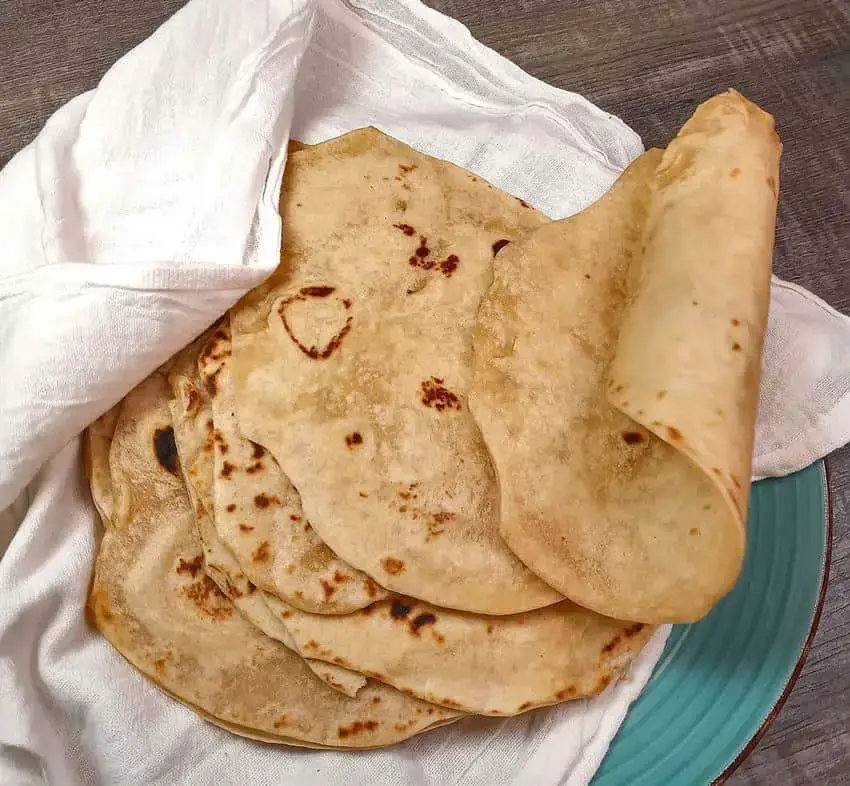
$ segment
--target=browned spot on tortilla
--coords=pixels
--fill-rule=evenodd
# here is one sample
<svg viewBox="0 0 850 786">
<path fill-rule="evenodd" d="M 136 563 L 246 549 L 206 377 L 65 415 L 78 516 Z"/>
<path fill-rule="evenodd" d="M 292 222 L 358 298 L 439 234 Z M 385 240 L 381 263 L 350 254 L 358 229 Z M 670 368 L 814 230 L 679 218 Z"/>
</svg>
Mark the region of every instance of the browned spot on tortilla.
<svg viewBox="0 0 850 786">
<path fill-rule="evenodd" d="M 226 506 L 226 511 L 229 512 L 234 512 L 236 508 L 236 507 L 235 503 L 231 503 Z"/>
<path fill-rule="evenodd" d="M 238 526 L 240 531 L 245 533 L 253 531 L 256 528 L 253 526 L 242 523 L 241 522 Z"/>
<path fill-rule="evenodd" d="M 421 402 L 427 407 L 436 409 L 439 412 L 449 409 L 461 410 L 461 406 L 458 396 L 444 386 L 444 379 L 435 377 L 431 378 L 421 383 Z"/>
<path fill-rule="evenodd" d="M 324 298 L 327 297 L 335 291 L 335 287 L 329 286 L 308 286 L 300 289 L 300 294 L 306 297 Z"/>
<path fill-rule="evenodd" d="M 741 484 L 735 475 L 730 475 L 730 478 L 732 482 L 739 491 L 741 488 Z"/>
<path fill-rule="evenodd" d="M 525 208 L 529 208 L 530 207 L 527 202 L 526 203 L 523 199 L 516 197 L 514 198 L 519 202 L 521 206 Z"/>
<path fill-rule="evenodd" d="M 699 305 L 699 302 L 696 300 L 692 300 L 692 305 L 696 307 L 697 306 Z"/>
<path fill-rule="evenodd" d="M 444 511 L 440 511 L 429 515 L 426 525 L 428 532 L 428 538 L 429 540 L 442 534 L 445 530 L 445 525 L 450 522 L 456 520 L 456 514 L 451 512 Z"/>
<path fill-rule="evenodd" d="M 190 413 L 194 412 L 198 407 L 200 403 L 200 397 L 194 385 L 188 385 L 184 388 L 187 401 L 186 404 L 186 410 Z"/>
<path fill-rule="evenodd" d="M 311 639 L 305 645 L 305 649 L 318 649 L 319 645 L 316 641 Z"/>
<path fill-rule="evenodd" d="M 249 474 L 254 474 L 258 472 L 263 470 L 264 466 L 261 461 L 258 461 L 246 468 L 246 472 Z"/>
<path fill-rule="evenodd" d="M 630 432 L 624 432 L 622 436 L 625 442 L 630 445 L 642 443 L 644 440 L 642 433 L 629 431 Z"/>
<path fill-rule="evenodd" d="M 517 709 L 518 712 L 522 712 L 528 709 L 532 706 L 532 702 L 525 702 L 520 705 Z"/>
<path fill-rule="evenodd" d="M 371 698 L 371 703 L 373 704 L 377 704 L 381 702 L 381 698 L 379 696 L 375 696 Z"/>
<path fill-rule="evenodd" d="M 341 584 L 349 581 L 351 578 L 349 575 L 341 573 L 338 569 L 334 573 L 333 579 L 336 583 Z"/>
<path fill-rule="evenodd" d="M 736 351 L 741 351 L 741 346 L 738 342 L 734 342 L 732 345 L 732 350 L 738 352 Z"/>
<path fill-rule="evenodd" d="M 679 442 L 683 440 L 683 436 L 681 432 L 676 428 L 672 426 L 667 426 L 666 429 L 668 436 L 672 441 Z"/>
<path fill-rule="evenodd" d="M 577 691 L 576 687 L 571 685 L 565 689 L 558 691 L 555 695 L 556 699 L 560 701 L 570 698 L 576 695 Z"/>
<path fill-rule="evenodd" d="M 410 611 L 410 606 L 399 601 L 393 601 L 390 608 L 390 616 L 395 619 L 405 619 L 408 615 Z"/>
<path fill-rule="evenodd" d="M 265 449 L 260 445 L 258 443 L 252 442 L 253 449 L 252 454 L 253 459 L 261 459 L 265 454 Z"/>
<path fill-rule="evenodd" d="M 378 728 L 379 724 L 377 721 L 373 720 L 360 721 L 358 720 L 347 726 L 338 726 L 338 736 L 341 738 L 346 738 L 350 736 L 355 736 L 364 732 L 371 732 Z"/>
<path fill-rule="evenodd" d="M 720 475 L 722 474 L 722 470 L 716 467 L 713 467 L 711 471 L 715 474 Z"/>
<path fill-rule="evenodd" d="M 657 399 L 662 399 L 666 396 L 668 391 L 666 389 L 662 389 L 658 391 L 656 395 Z"/>
<path fill-rule="evenodd" d="M 732 325 L 735 326 L 736 326 L 740 325 L 740 321 L 738 319 L 734 318 L 730 320 Z"/>
<path fill-rule="evenodd" d="M 738 177 L 741 173 L 741 169 L 737 167 L 730 172 L 730 177 L 734 179 Z"/>
<path fill-rule="evenodd" d="M 280 499 L 276 496 L 268 495 L 264 493 L 254 496 L 254 503 L 257 508 L 264 509 L 274 505 L 281 505 Z"/>
<path fill-rule="evenodd" d="M 231 579 L 226 579 L 227 592 L 230 598 L 238 598 L 242 597 L 243 593 L 229 580 Z"/>
<path fill-rule="evenodd" d="M 313 360 L 324 360 L 330 357 L 341 344 L 343 340 L 350 331 L 352 326 L 352 316 L 347 317 L 343 326 L 329 341 L 324 348 L 320 349 L 314 345 L 307 347 L 294 334 L 285 314 L 286 308 L 292 303 L 305 300 L 309 297 L 316 298 L 325 298 L 335 291 L 335 287 L 325 286 L 311 286 L 302 288 L 298 294 L 290 296 L 281 301 L 278 307 L 278 313 L 287 334 L 300 351 Z"/>
<path fill-rule="evenodd" d="M 398 199 L 395 204 L 396 209 L 401 212 L 405 212 L 407 210 L 408 204 L 406 200 Z"/>
<path fill-rule="evenodd" d="M 403 561 L 393 557 L 387 557 L 382 560 L 382 566 L 387 573 L 393 575 L 397 575 L 404 571 L 405 565 Z"/>
<path fill-rule="evenodd" d="M 436 701 L 436 703 L 452 708 L 460 709 L 461 705 L 456 701 L 452 699 L 448 698 L 444 698 Z"/>
<path fill-rule="evenodd" d="M 419 630 L 426 625 L 433 625 L 436 621 L 436 616 L 431 613 L 423 613 L 414 618 L 410 623 L 410 629 L 412 633 L 418 635 Z"/>
<path fill-rule="evenodd" d="M 222 467 L 220 474 L 222 478 L 229 478 L 231 474 L 235 471 L 236 467 L 228 461 L 224 461 Z"/>
<path fill-rule="evenodd" d="M 406 236 L 413 236 L 416 232 L 415 228 L 408 224 L 404 223 L 397 223 L 392 225 L 403 232 Z"/>
<path fill-rule="evenodd" d="M 346 445 L 351 448 L 361 445 L 363 441 L 362 435 L 358 432 L 354 432 L 345 436 L 345 441 Z"/>
<path fill-rule="evenodd" d="M 493 633 L 494 627 L 492 623 L 487 623 L 486 627 L 486 631 L 489 636 Z"/>
<path fill-rule="evenodd" d="M 359 495 L 362 498 L 368 498 L 369 494 L 361 491 L 360 490 Z"/>
<path fill-rule="evenodd" d="M 289 722 L 286 715 L 281 715 L 278 719 L 273 722 L 273 728 L 278 729 L 288 726 Z"/>
<path fill-rule="evenodd" d="M 691 536 L 696 536 L 700 534 L 700 530 L 696 527 L 692 527 L 689 532 Z"/>
<path fill-rule="evenodd" d="M 219 587 L 210 577 L 205 575 L 200 582 L 194 582 L 184 587 L 183 592 L 186 597 L 194 603 L 197 611 L 215 621 L 220 621 L 231 616 L 233 612 L 233 607 Z"/>
<path fill-rule="evenodd" d="M 176 573 L 189 573 L 193 579 L 202 568 L 204 563 L 204 559 L 202 554 L 199 554 L 188 562 L 182 558 L 179 559 L 176 569 Z"/>
<path fill-rule="evenodd" d="M 174 430 L 172 426 L 156 429 L 153 436 L 153 449 L 157 460 L 161 467 L 170 473 L 176 476 L 178 473 L 178 456 L 174 434 Z"/>
<path fill-rule="evenodd" d="M 773 193 L 775 197 L 777 193 L 776 182 L 773 176 L 769 176 L 767 179 L 767 183 L 772 193 Z"/>
<path fill-rule="evenodd" d="M 443 273 L 446 278 L 450 278 L 456 270 L 460 261 L 458 256 L 454 254 L 450 254 L 447 258 L 438 263 L 440 271 Z"/>
<path fill-rule="evenodd" d="M 154 666 L 156 670 L 159 674 L 165 674 L 165 666 L 169 656 L 165 656 L 154 660 Z"/>
<path fill-rule="evenodd" d="M 366 591 L 370 598 L 375 598 L 378 594 L 380 590 L 379 585 L 370 577 L 365 578 L 365 587 Z"/>
<path fill-rule="evenodd" d="M 268 541 L 262 541 L 256 550 L 252 554 L 252 558 L 254 562 L 266 562 L 270 560 L 270 545 Z"/>
<path fill-rule="evenodd" d="M 347 667 L 347 662 L 340 657 L 333 657 L 332 662 L 340 666 Z M 330 653 L 326 651 L 322 651 L 322 657 L 328 657 Z"/>
<path fill-rule="evenodd" d="M 600 676 L 596 686 L 595 692 L 602 692 L 611 683 L 612 679 L 611 675 L 605 674 Z"/>
<path fill-rule="evenodd" d="M 399 164 L 399 170 L 404 173 L 408 173 L 416 169 L 417 169 L 418 165 L 414 164 L 409 165 Z"/>
<path fill-rule="evenodd" d="M 328 582 L 326 580 L 322 579 L 320 583 L 322 587 L 324 595 L 326 601 L 329 601 L 332 596 L 335 592 L 336 588 Z"/>
<path fill-rule="evenodd" d="M 492 252 L 494 257 L 507 245 L 510 243 L 510 240 L 504 239 L 500 239 L 492 244 Z"/>
<path fill-rule="evenodd" d="M 248 592 L 249 594 L 253 594 L 256 590 L 256 586 L 252 582 L 248 581 L 247 586 Z"/>
<path fill-rule="evenodd" d="M 612 392 L 615 393 L 619 393 L 623 391 L 624 389 L 624 385 L 620 384 L 613 387 L 612 388 Z"/>
<path fill-rule="evenodd" d="M 290 618 L 293 614 L 292 610 L 285 610 L 280 613 L 281 620 L 282 619 L 286 619 Z"/>
</svg>

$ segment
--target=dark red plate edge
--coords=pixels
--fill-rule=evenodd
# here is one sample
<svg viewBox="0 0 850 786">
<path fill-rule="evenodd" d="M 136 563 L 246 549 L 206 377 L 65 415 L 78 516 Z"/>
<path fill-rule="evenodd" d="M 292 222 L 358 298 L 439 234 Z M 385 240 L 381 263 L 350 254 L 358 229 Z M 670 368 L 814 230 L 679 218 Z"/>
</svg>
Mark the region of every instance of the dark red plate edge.
<svg viewBox="0 0 850 786">
<path fill-rule="evenodd" d="M 790 696 L 803 669 L 813 644 L 819 625 L 828 587 L 832 557 L 833 525 L 833 506 L 831 477 L 827 459 L 823 459 L 823 463 L 827 502 L 826 508 L 827 518 L 827 533 L 823 575 L 821 586 L 810 629 L 798 660 L 781 695 L 759 728 L 737 756 L 712 783 L 712 786 L 720 786 L 735 772 L 758 745 Z"/>
</svg>

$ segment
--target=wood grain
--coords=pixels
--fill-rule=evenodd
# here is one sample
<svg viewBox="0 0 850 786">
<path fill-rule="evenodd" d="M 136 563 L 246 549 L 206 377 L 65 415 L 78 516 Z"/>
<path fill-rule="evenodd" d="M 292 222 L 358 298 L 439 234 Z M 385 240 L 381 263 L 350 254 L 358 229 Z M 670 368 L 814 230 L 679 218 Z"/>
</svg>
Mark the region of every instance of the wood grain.
<svg viewBox="0 0 850 786">
<path fill-rule="evenodd" d="M 637 129 L 647 145 L 665 143 L 700 100 L 732 85 L 776 115 L 785 146 L 776 257 L 776 272 L 807 287 L 843 311 L 850 311 L 850 2 L 844 0 L 460 0 L 431 0 L 431 5 L 465 22 L 476 36 L 542 80 L 584 94 Z M 50 114 L 73 96 L 92 87 L 111 64 L 184 4 L 179 0 L 0 0 L 0 166 L 34 136 Z M 820 630 L 806 667 L 790 699 L 760 745 L 729 783 L 836 786 L 850 783 L 850 451 L 844 449 L 830 461 L 834 492 L 835 534 L 832 577 Z"/>
</svg>

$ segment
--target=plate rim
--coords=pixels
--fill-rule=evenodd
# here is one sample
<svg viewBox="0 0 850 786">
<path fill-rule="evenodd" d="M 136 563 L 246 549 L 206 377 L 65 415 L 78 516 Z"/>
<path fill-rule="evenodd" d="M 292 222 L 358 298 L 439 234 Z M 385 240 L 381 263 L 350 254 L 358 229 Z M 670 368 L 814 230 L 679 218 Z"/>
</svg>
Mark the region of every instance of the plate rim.
<svg viewBox="0 0 850 786">
<path fill-rule="evenodd" d="M 801 674 L 813 645 L 819 626 L 825 602 L 829 582 L 832 560 L 833 530 L 833 497 L 831 473 L 828 458 L 822 458 L 821 463 L 825 492 L 825 502 L 826 536 L 823 567 L 818 597 L 811 620 L 807 636 L 797 661 L 782 692 L 756 731 L 736 756 L 712 782 L 710 786 L 722 786 L 752 753 L 764 737 L 769 728 L 781 711 L 796 685 L 798 679 Z"/>
</svg>

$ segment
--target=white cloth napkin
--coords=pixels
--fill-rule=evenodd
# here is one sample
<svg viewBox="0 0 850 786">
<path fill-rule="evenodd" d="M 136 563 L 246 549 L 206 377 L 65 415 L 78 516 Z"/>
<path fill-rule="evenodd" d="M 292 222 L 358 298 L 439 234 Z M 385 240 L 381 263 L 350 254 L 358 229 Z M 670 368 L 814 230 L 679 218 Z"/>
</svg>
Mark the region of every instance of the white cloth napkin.
<svg viewBox="0 0 850 786">
<path fill-rule="evenodd" d="M 473 39 L 461 25 L 411 0 L 193 0 L 149 39 L 113 66 L 97 89 L 70 102 L 50 119 L 41 134 L 0 173 L 0 510 L 0 646 L 0 783 L 4 784 L 343 784 L 535 786 L 589 783 L 632 702 L 647 683 L 669 632 L 661 629 L 625 679 L 597 698 L 505 720 L 471 719 L 384 751 L 344 754 L 295 751 L 247 742 L 209 726 L 153 688 L 85 624 L 82 612 L 99 529 L 80 472 L 76 434 L 276 267 L 281 228 L 276 209 L 287 137 L 313 142 L 371 124 L 427 153 L 459 163 L 556 218 L 577 212 L 603 193 L 643 146 L 631 129 L 576 95 L 552 88 L 532 78 Z M 801 289 L 776 281 L 765 355 L 755 475 L 785 474 L 803 467 L 850 439 L 850 321 Z"/>
</svg>

